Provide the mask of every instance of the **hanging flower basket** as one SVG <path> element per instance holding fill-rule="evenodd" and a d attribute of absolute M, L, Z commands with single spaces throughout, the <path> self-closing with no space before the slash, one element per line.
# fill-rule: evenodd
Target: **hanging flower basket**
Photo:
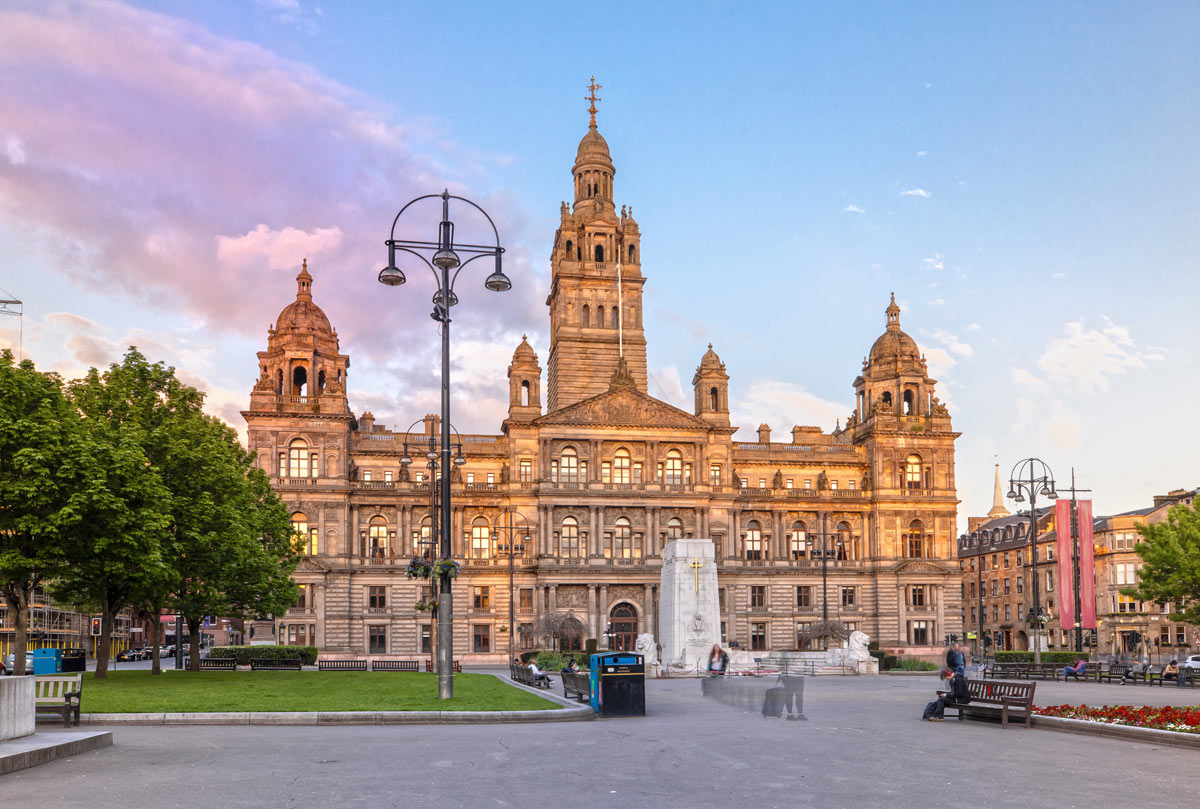
<path fill-rule="evenodd" d="M 423 612 L 435 612 L 438 603 L 435 599 L 430 601 L 420 601 L 414 604 L 414 609 Z"/>
<path fill-rule="evenodd" d="M 414 557 L 408 564 L 405 570 L 406 576 L 411 579 L 426 578 L 430 577 L 432 569 L 428 562 L 424 559 L 419 557 Z"/>
<path fill-rule="evenodd" d="M 433 565 L 432 572 L 435 577 L 449 576 L 449 578 L 456 578 L 459 573 L 460 567 L 459 563 L 449 558 L 440 558 Z"/>

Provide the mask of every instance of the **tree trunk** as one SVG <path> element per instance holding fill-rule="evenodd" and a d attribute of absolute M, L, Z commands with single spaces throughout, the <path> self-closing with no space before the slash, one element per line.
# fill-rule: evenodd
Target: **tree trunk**
<path fill-rule="evenodd" d="M 26 606 L 28 602 L 27 591 L 10 591 L 6 589 L 5 594 L 5 601 L 9 616 L 15 616 L 14 625 L 13 668 L 11 675 L 25 675 L 25 654 L 28 642 L 28 629 L 26 621 Z"/>
<path fill-rule="evenodd" d="M 190 650 L 188 662 L 188 671 L 200 672 L 200 653 L 201 623 L 199 619 L 188 618 L 187 621 L 189 636 Z M 177 649 L 177 654 L 181 653 Z"/>
<path fill-rule="evenodd" d="M 161 674 L 160 652 L 161 648 L 161 634 L 162 626 L 161 622 L 160 609 L 155 609 L 150 614 L 153 621 L 151 632 L 152 671 L 152 675 L 157 675 Z"/>
<path fill-rule="evenodd" d="M 101 633 L 97 641 L 96 654 L 96 664 L 94 679 L 106 679 L 111 652 L 111 637 L 116 618 L 106 601 L 102 606 L 101 625 Z"/>

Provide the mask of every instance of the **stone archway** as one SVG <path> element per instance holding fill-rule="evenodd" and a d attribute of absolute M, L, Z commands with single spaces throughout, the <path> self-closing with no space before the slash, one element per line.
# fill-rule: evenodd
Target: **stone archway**
<path fill-rule="evenodd" d="M 610 612 L 609 621 L 611 629 L 610 648 L 615 651 L 631 651 L 635 650 L 638 626 L 638 616 L 637 609 L 628 602 L 621 602 L 614 606 Z"/>

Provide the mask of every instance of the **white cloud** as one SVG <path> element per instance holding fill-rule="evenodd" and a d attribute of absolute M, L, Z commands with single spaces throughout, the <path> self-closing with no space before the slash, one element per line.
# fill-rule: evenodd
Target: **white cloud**
<path fill-rule="evenodd" d="M 789 435 L 792 426 L 817 425 L 828 431 L 833 429 L 838 418 L 846 417 L 852 406 L 823 399 L 797 384 L 780 380 L 764 379 L 754 383 L 731 404 L 731 420 L 748 431 L 763 423 L 770 425 L 776 435 L 782 434 Z"/>
<path fill-rule="evenodd" d="M 977 323 L 973 322 L 966 327 L 970 331 L 982 331 L 982 327 Z"/>
<path fill-rule="evenodd" d="M 938 271 L 944 270 L 943 254 L 939 253 L 932 257 L 923 259 L 923 263 L 927 269 Z"/>
<path fill-rule="evenodd" d="M 973 347 L 959 339 L 957 336 L 944 329 L 939 329 L 932 332 L 930 336 L 945 346 L 952 352 L 960 356 L 967 358 L 973 357 Z"/>
<path fill-rule="evenodd" d="M 921 345 L 920 349 L 926 360 L 930 375 L 935 378 L 940 380 L 959 363 L 947 350 L 937 346 L 927 346 Z"/>
<path fill-rule="evenodd" d="M 672 405 L 684 409 L 689 409 L 689 400 L 685 395 L 679 371 L 676 366 L 672 365 L 649 371 L 649 385 L 651 393 Z"/>
<path fill-rule="evenodd" d="M 942 298 L 936 298 L 928 301 L 927 304 L 933 306 L 941 306 L 945 305 L 945 300 Z"/>
<path fill-rule="evenodd" d="M 1161 353 L 1145 351 L 1135 344 L 1127 328 L 1114 323 L 1104 316 L 1100 328 L 1088 328 L 1083 320 L 1063 324 L 1063 336 L 1049 342 L 1037 364 L 1055 384 L 1066 382 L 1086 394 L 1108 391 L 1110 386 L 1110 377 L 1126 373 L 1129 369 L 1145 369 L 1147 361 L 1162 360 Z"/>
<path fill-rule="evenodd" d="M 1051 274 L 1051 278 L 1059 279 L 1067 277 L 1067 273 L 1063 272 L 1055 272 Z"/>
<path fill-rule="evenodd" d="M 853 204 L 848 204 L 843 210 L 843 212 L 856 213 L 862 214 L 867 212 L 863 209 Z"/>
<path fill-rule="evenodd" d="M 916 157 L 921 158 L 923 158 L 927 156 L 928 152 L 925 150 L 921 150 L 916 153 Z"/>
<path fill-rule="evenodd" d="M 9 134 L 5 140 L 5 153 L 11 165 L 16 166 L 24 164 L 28 158 L 22 141 L 16 136 Z"/>
<path fill-rule="evenodd" d="M 258 224 L 256 228 L 241 236 L 217 236 L 217 257 L 221 262 L 246 268 L 265 266 L 272 270 L 296 269 L 296 256 L 311 258 L 321 257 L 334 252 L 342 242 L 343 233 L 339 227 L 316 228 L 309 232 L 289 226 L 274 231 L 264 224 Z"/>
<path fill-rule="evenodd" d="M 900 195 L 908 196 L 926 198 L 931 197 L 931 193 L 921 188 L 915 188 L 902 191 Z"/>

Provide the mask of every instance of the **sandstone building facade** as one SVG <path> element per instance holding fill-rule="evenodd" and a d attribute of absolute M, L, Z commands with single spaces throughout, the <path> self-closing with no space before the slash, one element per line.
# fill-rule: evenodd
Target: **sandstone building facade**
<path fill-rule="evenodd" d="M 963 629 L 956 555 L 954 442 L 957 436 L 916 343 L 902 329 L 895 299 L 886 309 L 885 326 L 853 382 L 856 403 L 845 424 L 830 432 L 799 425 L 781 442 L 762 424 L 754 441 L 734 441 L 729 406 L 730 375 L 710 345 L 693 376 L 694 406 L 690 413 L 648 395 L 640 229 L 629 208 L 615 209 L 613 160 L 592 119 L 572 166 L 573 204 L 564 203 L 551 251 L 550 337 L 545 376 L 538 355 L 523 339 L 508 366 L 510 406 L 498 434 L 455 436 L 466 463 L 451 472 L 454 555 L 464 566 L 455 584 L 456 658 L 499 661 L 511 651 L 543 645 L 533 632 L 541 615 L 571 611 L 602 646 L 631 647 L 637 632 L 657 633 L 659 571 L 663 546 L 680 537 L 711 537 L 716 544 L 723 638 L 751 650 L 797 649 L 798 631 L 824 614 L 864 631 L 884 646 L 919 650 Z M 346 396 L 350 359 L 314 297 L 307 265 L 298 276 L 296 299 L 281 312 L 269 335 L 246 417 L 251 450 L 289 507 L 307 554 L 295 575 L 302 597 L 273 627 L 282 642 L 314 644 L 325 652 L 419 656 L 429 652 L 433 619 L 421 609 L 427 582 L 405 578 L 407 560 L 428 550 L 432 484 L 422 464 L 426 436 L 438 433 L 438 417 L 428 415 L 413 433 L 384 428 L 369 412 L 355 417 Z M 505 546 L 512 539 L 524 548 L 514 556 L 512 590 Z M 515 626 L 509 626 L 509 600 L 515 605 Z M 406 446 L 416 463 L 401 465 Z"/>

